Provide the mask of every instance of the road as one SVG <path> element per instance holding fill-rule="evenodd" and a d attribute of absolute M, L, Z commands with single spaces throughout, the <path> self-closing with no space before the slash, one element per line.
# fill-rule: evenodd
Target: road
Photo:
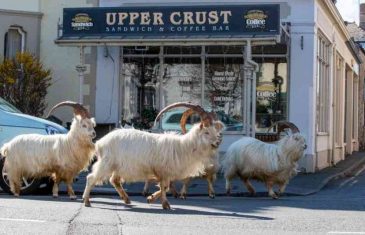
<path fill-rule="evenodd" d="M 316 194 L 304 197 L 295 196 L 285 197 L 275 200 L 264 197 L 218 197 L 214 199 L 203 197 L 192 197 L 185 201 L 173 198 L 169 198 L 173 211 L 163 211 L 159 203 L 147 204 L 144 197 L 131 197 L 132 202 L 131 206 L 126 206 L 115 196 L 92 196 L 92 208 L 85 208 L 80 199 L 71 202 L 65 195 L 56 200 L 49 196 L 22 196 L 18 199 L 4 194 L 0 194 L 0 234 L 211 234 L 290 234 L 297 233 L 320 234 L 358 234 L 365 234 L 365 172 L 363 167 L 352 175 L 345 178 L 332 181 L 322 190 Z"/>

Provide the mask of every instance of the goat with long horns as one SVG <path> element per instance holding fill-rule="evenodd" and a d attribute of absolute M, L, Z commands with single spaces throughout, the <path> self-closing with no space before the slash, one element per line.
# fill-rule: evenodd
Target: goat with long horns
<path fill-rule="evenodd" d="M 169 203 L 166 197 L 166 191 L 168 191 L 170 182 L 184 179 L 193 175 L 199 175 L 204 169 L 204 163 L 208 161 L 211 157 L 208 153 L 213 149 L 217 149 L 221 141 L 221 135 L 214 126 L 214 120 L 211 114 L 207 112 L 199 106 L 184 102 L 179 102 L 168 106 L 162 110 L 157 116 L 156 121 L 166 112 L 172 108 L 183 107 L 191 108 L 199 114 L 201 118 L 200 124 L 195 124 L 187 134 L 183 135 L 176 133 L 165 133 L 159 134 L 146 132 L 134 129 L 120 129 L 111 132 L 96 142 L 96 154 L 98 159 L 93 168 L 92 173 L 87 176 L 87 183 L 83 197 L 86 206 L 90 206 L 89 193 L 96 183 L 104 181 L 109 178 L 110 183 L 114 186 L 125 203 L 130 203 L 129 198 L 120 183 L 123 182 L 138 182 L 148 180 L 153 180 L 159 183 L 160 189 L 146 199 L 150 203 L 160 197 L 163 209 L 170 209 Z"/>
<path fill-rule="evenodd" d="M 15 196 L 19 196 L 21 185 L 21 177 L 29 178 L 35 178 L 52 177 L 54 181 L 53 192 L 53 197 L 58 197 L 58 186 L 61 181 L 66 182 L 68 193 L 71 199 L 77 199 L 72 188 L 73 179 L 79 172 L 88 166 L 94 154 L 95 148 L 92 139 L 96 136 L 94 128 L 95 126 L 95 120 L 91 118 L 89 112 L 80 104 L 70 101 L 65 101 L 54 106 L 51 110 L 49 115 L 57 108 L 64 106 L 69 106 L 74 108 L 74 118 L 71 125 L 70 130 L 67 134 L 44 135 L 36 134 L 29 134 L 19 135 L 4 145 L 1 150 L 1 154 L 5 157 L 5 162 L 4 167 L 7 172 L 11 190 Z"/>
<path fill-rule="evenodd" d="M 208 195 L 211 199 L 215 197 L 214 182 L 216 179 L 216 174 L 219 170 L 218 155 L 216 148 L 211 148 L 211 151 L 206 153 L 211 156 L 208 161 L 204 163 L 204 172 L 198 176 L 207 179 L 208 185 Z M 223 123 L 217 120 L 217 115 L 213 112 L 207 113 L 204 111 L 206 114 L 205 118 L 209 119 L 209 125 L 211 122 L 219 134 L 220 137 L 222 137 L 221 133 L 224 128 Z M 198 112 L 193 108 L 189 108 L 183 112 L 180 122 L 181 129 L 182 135 L 187 133 L 186 127 L 186 123 L 189 117 Z M 183 183 L 180 192 L 180 199 L 186 199 L 187 195 L 187 189 L 189 184 L 193 177 L 188 177 L 182 180 Z M 148 195 L 150 181 L 145 181 L 144 189 L 142 193 L 143 197 Z M 179 196 L 176 190 L 173 182 L 171 182 L 170 187 L 171 192 L 175 198 Z M 199 105 L 198 111 L 202 110 Z M 155 119 L 158 120 L 159 116 Z"/>

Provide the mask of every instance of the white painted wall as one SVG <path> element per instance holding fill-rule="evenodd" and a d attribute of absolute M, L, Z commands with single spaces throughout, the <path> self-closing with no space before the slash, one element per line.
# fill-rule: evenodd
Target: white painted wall
<path fill-rule="evenodd" d="M 0 0 L 0 9 L 11 10 L 20 11 L 39 12 L 40 10 L 40 0 Z"/>
<path fill-rule="evenodd" d="M 96 99 L 95 116 L 97 123 L 113 123 L 117 122 L 118 118 L 118 91 L 120 74 L 119 73 L 119 47 L 108 47 L 109 55 L 105 56 L 106 55 L 103 47 L 98 47 L 97 52 L 97 64 Z"/>
<path fill-rule="evenodd" d="M 60 19 L 62 21 L 64 7 L 87 7 L 86 0 L 75 0 L 71 1 L 63 0 L 58 1 L 40 0 L 40 4 L 41 12 L 44 13 L 41 26 L 41 36 L 40 51 L 41 59 L 46 67 L 52 69 L 52 85 L 48 90 L 48 94 L 46 98 L 48 104 L 48 108 L 45 113 L 47 113 L 49 108 L 61 101 L 66 100 L 79 101 L 79 81 L 78 74 L 75 68 L 76 65 L 80 63 L 80 50 L 76 47 L 62 47 L 55 44 L 54 41 L 57 37 L 57 24 Z M 65 122 L 70 122 L 72 118 L 72 110 L 66 108 L 56 110 L 55 115 L 60 118 Z M 85 53 L 89 52 L 90 48 L 85 48 Z"/>

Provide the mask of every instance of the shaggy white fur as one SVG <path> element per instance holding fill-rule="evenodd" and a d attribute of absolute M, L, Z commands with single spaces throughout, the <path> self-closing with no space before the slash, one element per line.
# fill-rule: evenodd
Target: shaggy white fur
<path fill-rule="evenodd" d="M 208 196 L 213 199 L 215 196 L 214 186 L 213 185 L 216 179 L 216 175 L 219 169 L 218 154 L 218 149 L 214 148 L 210 148 L 210 150 L 203 152 L 209 156 L 210 156 L 207 161 L 203 164 L 202 168 L 204 168 L 203 172 L 195 177 L 201 177 L 206 179 L 208 184 Z M 179 194 L 181 199 L 186 199 L 188 186 L 190 182 L 194 177 L 192 176 L 182 180 L 182 187 Z M 222 132 L 224 128 L 222 122 L 218 121 L 214 121 L 213 124 L 217 132 L 220 137 L 222 136 Z M 149 183 L 148 179 L 145 183 L 144 188 L 142 194 L 143 196 L 147 196 L 149 189 Z M 170 184 L 170 189 L 173 195 L 177 198 L 178 194 L 173 183 Z"/>
<path fill-rule="evenodd" d="M 73 120 L 70 130 L 67 134 L 46 135 L 34 134 L 29 134 L 19 135 L 4 145 L 1 149 L 1 154 L 6 157 L 4 167 L 7 172 L 11 190 L 15 196 L 19 196 L 21 184 L 21 177 L 32 177 L 36 178 L 52 176 L 55 183 L 53 189 L 53 196 L 58 197 L 58 186 L 61 181 L 65 181 L 67 185 L 69 195 L 71 199 L 75 199 L 76 197 L 72 189 L 73 178 L 82 170 L 87 167 L 91 159 L 94 155 L 94 145 L 92 140 L 95 136 L 94 128 L 96 124 L 94 119 L 83 118 L 76 116 Z"/>
<path fill-rule="evenodd" d="M 255 179 L 266 183 L 270 196 L 274 198 L 278 197 L 273 190 L 273 184 L 279 184 L 279 194 L 284 192 L 285 188 L 291 177 L 296 174 L 297 162 L 303 155 L 306 146 L 305 139 L 299 132 L 285 137 L 275 144 L 265 143 L 259 140 L 249 137 L 242 138 L 231 145 L 228 150 L 222 163 L 222 167 L 226 178 L 226 186 L 227 194 L 229 194 L 231 189 L 231 179 L 236 176 L 238 176 L 242 179 L 248 190 L 252 194 L 256 193 L 253 187 L 250 183 L 248 179 Z"/>
<path fill-rule="evenodd" d="M 149 197 L 147 201 L 152 202 L 161 196 L 162 205 L 164 209 L 169 209 L 170 207 L 166 197 L 166 192 L 171 181 L 180 180 L 193 176 L 201 174 L 204 170 L 204 165 L 212 156 L 205 153 L 213 148 L 218 148 L 221 141 L 221 137 L 214 126 L 205 127 L 201 124 L 196 124 L 187 134 L 183 135 L 175 133 L 168 133 L 158 134 L 145 132 L 133 129 L 122 129 L 111 132 L 96 142 L 96 153 L 98 160 L 94 165 L 92 173 L 87 176 L 87 183 L 83 197 L 85 202 L 85 206 L 90 206 L 89 195 L 92 188 L 96 183 L 104 181 L 110 176 L 110 181 L 125 202 L 130 203 L 128 197 L 119 181 L 130 182 L 152 180 L 159 182 L 161 190 Z"/>

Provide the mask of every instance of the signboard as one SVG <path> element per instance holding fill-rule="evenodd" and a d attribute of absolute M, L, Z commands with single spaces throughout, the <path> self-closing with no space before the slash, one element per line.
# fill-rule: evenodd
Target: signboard
<path fill-rule="evenodd" d="M 171 6 L 149 7 L 122 7 L 104 8 L 100 7 L 92 8 L 64 8 L 63 19 L 63 37 L 88 36 L 117 36 L 132 37 L 152 36 L 158 38 L 177 36 L 212 36 L 216 37 L 233 36 L 251 36 L 256 35 L 271 36 L 280 34 L 280 8 L 278 4 L 262 4 L 260 5 L 233 5 L 199 6 Z"/>

